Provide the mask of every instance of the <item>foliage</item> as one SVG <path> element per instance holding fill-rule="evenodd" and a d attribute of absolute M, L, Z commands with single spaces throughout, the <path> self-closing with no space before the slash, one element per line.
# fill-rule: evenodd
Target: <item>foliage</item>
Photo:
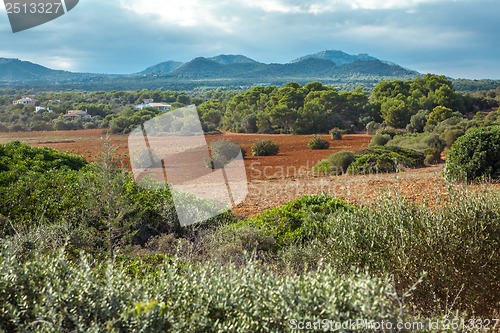
<path fill-rule="evenodd" d="M 446 179 L 452 181 L 472 181 L 480 179 L 489 178 L 496 179 L 500 178 L 500 126 L 493 126 L 485 128 L 469 130 L 465 135 L 457 139 L 449 151 L 446 162 L 444 174 Z"/>
<path fill-rule="evenodd" d="M 424 153 L 428 159 L 429 164 L 432 164 L 440 160 L 440 155 L 443 151 L 447 143 L 438 135 L 433 133 L 416 133 L 410 134 L 398 135 L 388 142 L 388 146 L 396 146 L 415 150 Z M 431 163 L 431 159 L 433 162 Z"/>
<path fill-rule="evenodd" d="M 263 139 L 256 142 L 252 145 L 251 150 L 253 155 L 256 156 L 273 156 L 278 154 L 279 152 L 279 146 L 271 140 L 267 140 Z"/>
<path fill-rule="evenodd" d="M 380 82 L 374 89 L 372 98 L 375 104 L 379 106 L 382 115 L 386 124 L 398 128 L 405 128 L 410 124 L 410 131 L 420 131 L 422 119 L 423 111 L 419 114 L 420 110 L 432 110 L 437 106 L 461 112 L 466 112 L 465 102 L 465 98 L 455 91 L 451 82 L 446 77 L 436 75 L 428 74 L 423 77 L 417 78 L 409 82 L 402 81 Z M 434 120 L 437 121 L 443 117 L 439 116 Z M 411 118 L 415 116 L 412 123 Z"/>
<path fill-rule="evenodd" d="M 307 145 L 308 148 L 312 150 L 324 150 L 328 149 L 330 145 L 329 141 L 325 140 L 322 136 L 319 135 L 315 135 Z"/>
<path fill-rule="evenodd" d="M 244 156 L 244 152 L 239 144 L 234 141 L 230 140 L 222 140 L 210 143 L 211 157 L 208 161 L 204 161 L 207 167 L 215 169 L 224 167 L 224 165 L 237 158 L 241 153 L 242 159 L 245 155 Z"/>
<path fill-rule="evenodd" d="M 337 128 L 332 128 L 329 133 L 331 137 L 332 140 L 342 140 L 343 136 L 343 131 L 341 129 Z"/>
<path fill-rule="evenodd" d="M 34 148 L 16 143 L 0 146 L 3 167 L 0 173 L 2 184 L 0 188 L 0 215 L 6 218 L 9 223 L 0 229 L 0 237 L 16 235 L 30 234 L 30 228 L 55 225 L 67 225 L 70 232 L 57 235 L 63 241 L 68 237 L 69 243 L 91 252 L 101 252 L 103 246 L 109 243 L 106 233 L 113 226 L 114 230 L 113 243 L 128 244 L 145 242 L 150 237 L 161 232 L 178 231 L 178 223 L 170 194 L 168 189 L 151 191 L 140 188 L 133 179 L 131 174 L 117 167 L 116 162 L 112 156 L 113 152 L 109 151 L 100 163 L 87 164 L 82 158 L 48 149 Z M 77 246 L 83 242 L 77 232 L 83 229 L 92 230 L 92 240 L 85 241 L 85 246 Z"/>
<path fill-rule="evenodd" d="M 54 169 L 58 169 L 79 170 L 87 164 L 84 158 L 75 155 L 63 153 L 50 148 L 40 148 L 32 147 L 16 141 L 4 145 L 0 145 L 0 172 L 3 179 L 9 175 L 21 175 L 27 171 L 42 172 Z"/>
<path fill-rule="evenodd" d="M 320 239 L 327 236 L 327 230 L 324 222 L 326 217 L 335 212 L 351 209 L 351 207 L 341 200 L 332 198 L 326 195 L 305 195 L 280 207 L 269 209 L 255 217 L 239 223 L 232 227 L 239 228 L 243 226 L 250 226 L 256 228 L 261 229 L 274 236 L 277 248 L 281 248 L 293 244 L 303 243 L 315 239 Z"/>
<path fill-rule="evenodd" d="M 346 173 L 349 167 L 356 159 L 356 155 L 349 151 L 340 151 L 331 155 L 326 159 L 319 162 L 313 169 L 314 172 L 327 175 L 340 175 Z"/>
<path fill-rule="evenodd" d="M 414 168 L 423 167 L 425 158 L 424 154 L 411 149 L 394 146 L 372 146 L 372 147 L 360 150 L 356 153 L 360 156 L 350 166 L 347 173 L 354 174 L 389 173 L 399 171 L 401 166 L 403 167 Z"/>
<path fill-rule="evenodd" d="M 393 159 L 389 154 L 363 154 L 356 159 L 350 166 L 348 169 L 348 174 L 368 174 L 389 173 L 398 172 L 399 170 L 397 160 Z"/>
<path fill-rule="evenodd" d="M 497 190 L 477 194 L 451 191 L 449 200 L 437 209 L 433 209 L 415 204 L 400 197 L 384 197 L 372 206 L 347 211 L 342 214 L 332 215 L 327 222 L 331 227 L 328 239 L 319 241 L 313 249 L 316 256 L 322 256 L 327 263 L 333 263 L 339 270 L 346 269 L 353 264 L 363 267 L 370 267 L 370 271 L 395 273 L 396 285 L 404 289 L 418 280 L 422 272 L 428 273 L 414 293 L 420 308 L 451 311 L 451 308 L 485 313 L 494 312 L 499 302 L 498 269 L 500 239 L 498 233 L 500 225 L 500 196 Z M 450 299 L 454 299 L 454 305 L 449 304 Z"/>
<path fill-rule="evenodd" d="M 454 116 L 460 116 L 459 112 L 458 115 L 454 114 L 453 110 L 449 108 L 442 106 L 436 106 L 430 113 L 427 117 L 427 121 L 426 126 L 432 125 L 436 125 L 441 122 L 445 120 Z"/>
<path fill-rule="evenodd" d="M 355 316 L 369 320 L 399 321 L 407 308 L 397 306 L 396 295 L 387 276 L 374 277 L 358 272 L 338 275 L 332 267 L 326 266 L 317 271 L 298 276 L 283 276 L 252 265 L 243 270 L 231 265 L 223 267 L 211 264 L 191 265 L 163 256 L 148 257 L 138 260 L 126 260 L 122 263 L 96 262 L 86 257 L 81 257 L 76 264 L 67 260 L 63 253 L 35 257 L 23 263 L 7 251 L 2 251 L 1 258 L 3 264 L 0 268 L 0 296 L 3 301 L 0 305 L 0 330 L 11 332 L 20 331 L 52 332 L 59 331 L 128 332 L 232 332 L 236 331 L 259 332 L 294 332 L 293 323 L 304 320 L 319 321 L 326 317 L 334 321 L 343 322 Z"/>
<path fill-rule="evenodd" d="M 391 136 L 388 134 L 376 133 L 372 138 L 369 144 L 369 146 L 383 146 L 387 144 L 391 139 Z"/>
<path fill-rule="evenodd" d="M 427 123 L 427 116 L 431 113 L 427 110 L 419 110 L 415 115 L 411 116 L 410 121 L 406 128 L 408 132 L 413 133 L 419 133 L 423 132 Z"/>

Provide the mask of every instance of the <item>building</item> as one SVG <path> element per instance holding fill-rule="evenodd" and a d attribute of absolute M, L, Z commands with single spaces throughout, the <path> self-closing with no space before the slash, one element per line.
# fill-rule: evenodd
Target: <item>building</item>
<path fill-rule="evenodd" d="M 35 105 L 35 100 L 31 98 L 27 97 L 21 99 L 13 102 L 14 105 L 21 105 L 19 104 L 26 106 Z"/>
<path fill-rule="evenodd" d="M 49 109 L 51 108 L 47 108 L 40 106 L 36 106 L 35 109 L 35 113 L 40 113 L 44 112 L 53 113 L 53 110 Z"/>
<path fill-rule="evenodd" d="M 86 112 L 88 111 L 76 110 L 71 110 L 62 116 L 65 117 L 63 118 L 70 120 L 74 120 L 84 118 L 91 118 L 91 116 Z"/>
<path fill-rule="evenodd" d="M 155 103 L 153 99 L 144 99 L 143 102 L 145 103 L 136 106 L 135 108 L 141 110 L 142 110 L 149 107 L 157 109 L 159 111 L 166 111 L 170 110 L 171 106 L 171 105 L 163 103 Z"/>

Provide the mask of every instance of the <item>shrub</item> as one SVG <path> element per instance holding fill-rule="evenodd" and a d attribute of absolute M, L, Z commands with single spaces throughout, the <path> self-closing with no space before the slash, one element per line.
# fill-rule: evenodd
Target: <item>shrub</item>
<path fill-rule="evenodd" d="M 357 152 L 358 155 L 364 155 L 368 154 L 379 155 L 386 155 L 396 162 L 395 163 L 403 165 L 404 167 L 413 168 L 424 167 L 424 154 L 420 152 L 410 149 L 400 147 L 396 146 L 373 146 L 373 147 L 362 149 Z"/>
<path fill-rule="evenodd" d="M 315 135 L 312 140 L 308 143 L 307 147 L 312 150 L 325 150 L 329 148 L 330 144 L 330 143 L 321 136 L 319 135 Z"/>
<path fill-rule="evenodd" d="M 424 150 L 425 158 L 424 163 L 427 165 L 431 165 L 438 164 L 440 161 L 441 163 L 441 150 L 440 150 L 436 148 L 426 148 L 428 149 Z"/>
<path fill-rule="evenodd" d="M 413 150 L 394 146 L 372 146 L 372 147 L 361 150 L 357 152 L 358 158 L 352 163 L 348 169 L 348 174 L 360 174 L 383 173 L 390 173 L 399 171 L 400 166 L 412 168 L 423 167 L 425 158 L 424 154 Z"/>
<path fill-rule="evenodd" d="M 326 159 L 319 161 L 312 169 L 312 171 L 315 173 L 327 175 L 330 175 L 331 173 L 330 161 L 327 159 Z"/>
<path fill-rule="evenodd" d="M 350 165 L 356 160 L 356 156 L 353 152 L 347 151 L 341 151 L 336 153 L 329 156 L 328 159 L 331 171 L 329 172 L 336 174 L 342 174 L 346 173 Z"/>
<path fill-rule="evenodd" d="M 491 178 L 496 179 L 500 178 L 500 126 L 491 126 L 493 127 L 474 129 L 470 130 L 463 136 L 457 139 L 449 151 L 446 162 L 444 174 L 446 179 L 452 181 L 471 181 L 483 178 Z"/>
<path fill-rule="evenodd" d="M 343 136 L 343 132 L 342 130 L 338 128 L 335 128 L 331 130 L 330 131 L 331 140 L 342 140 Z"/>
<path fill-rule="evenodd" d="M 387 154 L 366 154 L 359 157 L 352 163 L 348 169 L 348 174 L 365 174 L 388 173 L 398 172 L 398 167 L 397 160 L 393 159 Z"/>
<path fill-rule="evenodd" d="M 372 138 L 369 144 L 369 146 L 383 146 L 387 144 L 391 139 L 391 137 L 389 134 L 385 134 L 377 133 Z"/>
<path fill-rule="evenodd" d="M 413 134 L 398 135 L 396 136 L 386 144 L 389 146 L 395 146 L 404 148 L 411 149 L 422 152 L 426 155 L 429 153 L 430 149 L 437 151 L 436 154 L 440 154 L 443 150 L 446 144 L 439 135 L 432 133 L 417 133 Z"/>
<path fill-rule="evenodd" d="M 411 133 L 419 133 L 423 132 L 427 122 L 427 117 L 430 112 L 427 110 L 421 110 L 411 117 L 410 121 L 411 122 L 407 125 L 406 130 Z"/>
<path fill-rule="evenodd" d="M 279 147 L 276 143 L 271 140 L 259 140 L 252 145 L 251 150 L 253 155 L 256 156 L 273 156 L 278 154 L 279 152 Z"/>
<path fill-rule="evenodd" d="M 366 126 L 367 134 L 370 135 L 375 135 L 377 131 L 381 129 L 384 125 L 381 124 L 374 121 L 370 121 Z"/>
<path fill-rule="evenodd" d="M 443 136 L 445 142 L 447 147 L 451 147 L 456 140 L 460 137 L 465 134 L 465 130 L 463 129 L 448 129 L 444 131 Z"/>
<path fill-rule="evenodd" d="M 314 253 L 324 253 L 325 263 L 335 263 L 336 267 L 349 267 L 354 264 L 369 267 L 371 272 L 375 271 L 393 274 L 397 288 L 406 290 L 418 280 L 424 271 L 428 274 L 412 294 L 415 298 L 414 303 L 417 308 L 440 311 L 449 307 L 449 300 L 454 299 L 455 305 L 452 311 L 467 311 L 474 313 L 491 314 L 498 310 L 498 263 L 500 259 L 500 240 L 498 232 L 500 228 L 500 194 L 498 190 L 486 191 L 482 193 L 469 193 L 462 191 L 451 191 L 449 200 L 438 209 L 428 208 L 400 197 L 386 197 L 376 201 L 372 206 L 362 207 L 332 216 L 328 221 L 331 225 L 329 240 L 321 240 Z"/>
<path fill-rule="evenodd" d="M 337 321 L 344 322 L 352 318 L 362 318 L 370 321 L 383 320 L 395 322 L 409 317 L 402 318 L 400 312 L 409 313 L 405 306 L 397 306 L 397 301 L 388 274 L 373 278 L 366 273 L 352 272 L 341 274 L 329 266 L 299 276 L 278 274 L 251 264 L 241 270 L 233 264 L 224 265 L 204 264 L 187 264 L 163 255 L 156 255 L 134 260 L 124 258 L 116 263 L 110 262 L 102 263 L 83 257 L 75 263 L 67 259 L 61 254 L 34 257 L 26 262 L 20 262 L 13 254 L 1 253 L 0 280 L 0 331 L 7 332 L 165 332 L 293 332 L 298 319 L 306 318 L 312 322 L 319 322 L 324 318 L 333 318 Z"/>
<path fill-rule="evenodd" d="M 231 140 L 223 140 L 221 141 L 215 141 L 210 144 L 211 154 L 211 158 L 204 160 L 204 163 L 207 168 L 217 169 L 215 168 L 223 168 L 225 164 L 226 164 L 238 157 L 241 152 L 243 158 L 245 153 L 239 144 Z"/>
<path fill-rule="evenodd" d="M 247 225 L 264 230 L 275 237 L 276 241 L 276 246 L 279 248 L 293 244 L 303 243 L 309 240 L 325 238 L 328 233 L 327 226 L 324 222 L 326 217 L 334 212 L 351 209 L 343 200 L 333 198 L 327 195 L 305 195 L 280 207 L 269 209 L 255 217 L 236 225 L 239 228 Z"/>

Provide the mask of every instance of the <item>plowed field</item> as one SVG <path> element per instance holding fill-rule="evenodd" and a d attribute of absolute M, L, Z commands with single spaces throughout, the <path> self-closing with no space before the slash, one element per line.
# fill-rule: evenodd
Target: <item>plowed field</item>
<path fill-rule="evenodd" d="M 231 139 L 239 143 L 247 152 L 245 160 L 250 189 L 247 200 L 234 209 L 235 214 L 247 216 L 254 215 L 268 208 L 282 204 L 304 194 L 328 193 L 334 196 L 343 198 L 352 203 L 366 203 L 391 192 L 403 195 L 409 199 L 434 204 L 448 195 L 448 189 L 441 176 L 442 166 L 437 166 L 415 170 L 407 170 L 403 173 L 360 176 L 338 176 L 332 177 L 313 175 L 309 171 L 317 162 L 335 152 L 342 150 L 355 151 L 368 146 L 370 135 L 345 135 L 342 141 L 331 141 L 331 149 L 314 151 L 307 148 L 307 144 L 313 136 L 285 135 L 226 134 L 207 136 L 209 142 Z M 35 146 L 49 147 L 83 156 L 90 161 L 95 161 L 102 150 L 106 135 L 100 130 L 87 130 L 83 131 L 36 132 L 24 133 L 0 133 L 0 144 L 16 140 Z M 250 154 L 250 146 L 259 139 L 271 139 L 280 145 L 280 155 L 269 157 L 255 157 Z M 111 144 L 117 147 L 117 153 L 123 157 L 126 165 L 128 165 L 128 135 L 110 135 Z"/>

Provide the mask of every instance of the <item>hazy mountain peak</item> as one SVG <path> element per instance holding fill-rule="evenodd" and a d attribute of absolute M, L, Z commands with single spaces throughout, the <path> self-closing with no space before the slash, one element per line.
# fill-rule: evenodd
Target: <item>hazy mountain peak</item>
<path fill-rule="evenodd" d="M 313 54 L 304 56 L 299 58 L 292 61 L 292 63 L 299 62 L 309 58 L 313 58 L 320 59 L 329 60 L 333 62 L 338 66 L 340 66 L 356 62 L 357 61 L 369 61 L 378 60 L 378 59 L 369 55 L 365 53 L 360 54 L 356 55 L 351 55 L 339 50 L 326 50 Z"/>
<path fill-rule="evenodd" d="M 139 73 L 143 74 L 156 73 L 160 72 L 165 73 L 170 73 L 174 71 L 183 65 L 183 63 L 182 62 L 170 61 L 166 61 L 150 67 Z"/>
<path fill-rule="evenodd" d="M 243 55 L 230 55 L 222 54 L 208 59 L 214 61 L 220 64 L 226 65 L 231 64 L 253 63 L 258 63 L 258 62 L 250 58 Z"/>

